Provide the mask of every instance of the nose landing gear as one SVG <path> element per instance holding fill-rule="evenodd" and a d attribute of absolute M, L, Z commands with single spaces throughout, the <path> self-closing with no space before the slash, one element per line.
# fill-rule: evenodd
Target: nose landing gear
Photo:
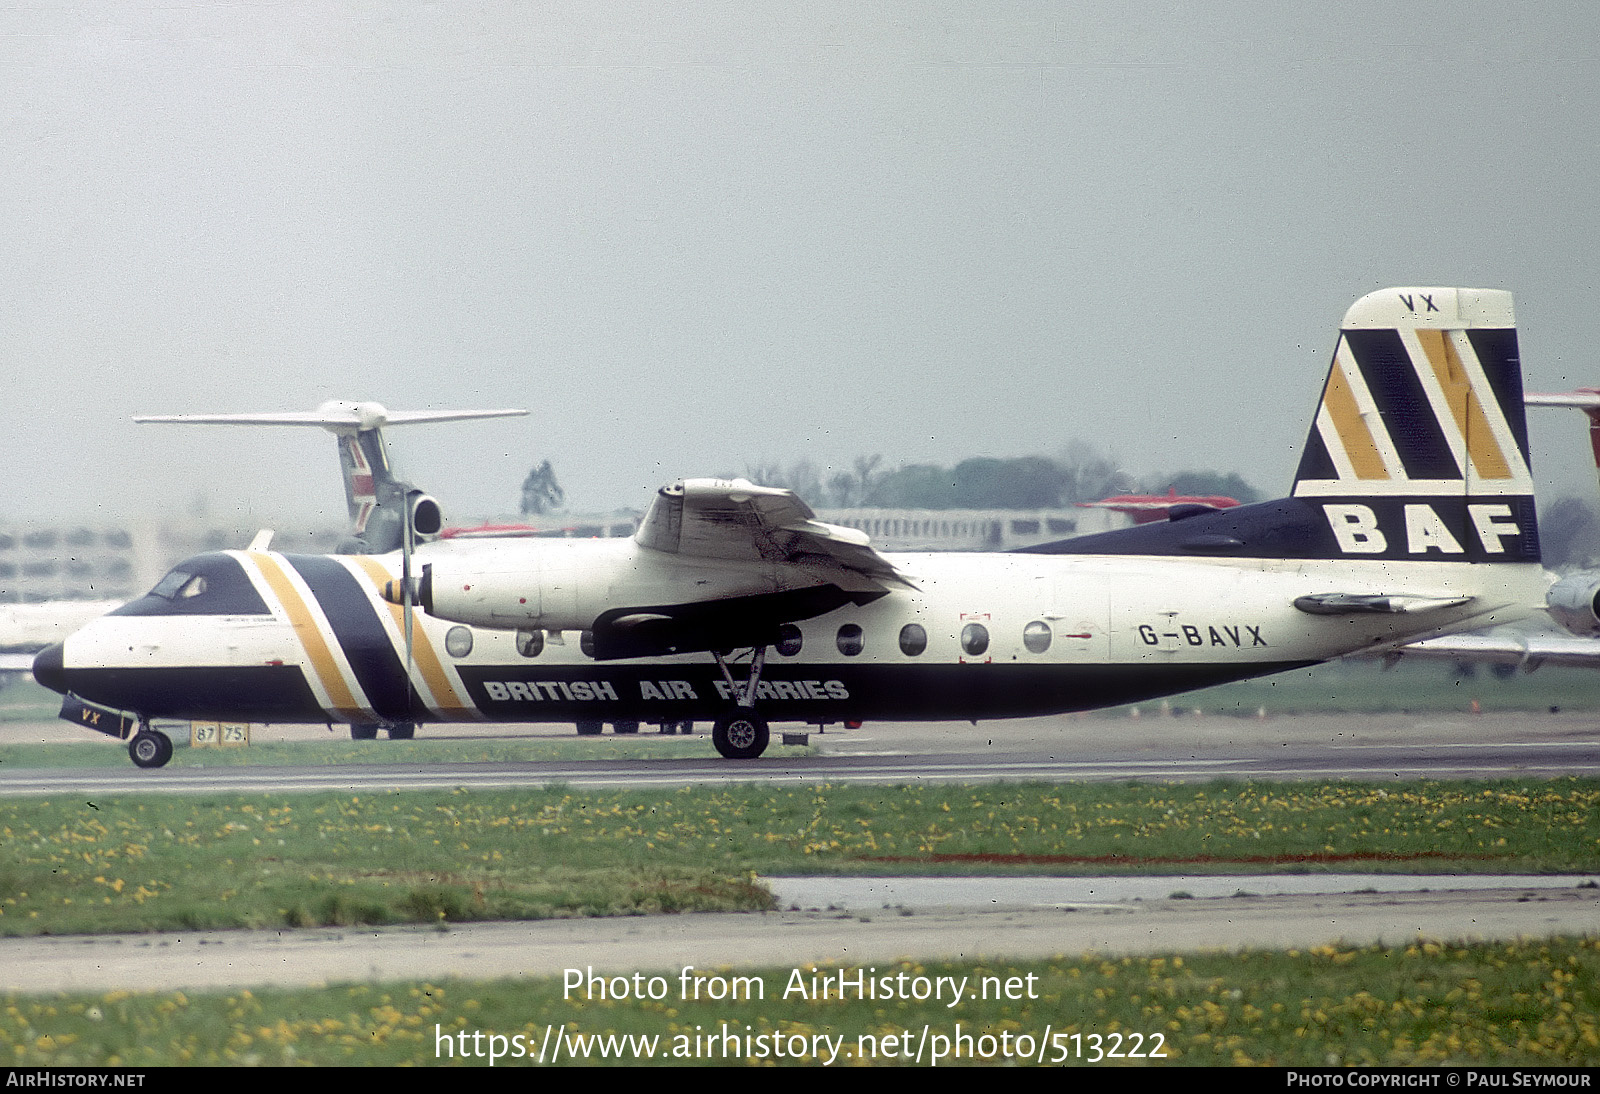
<path fill-rule="evenodd" d="M 173 744 L 166 734 L 158 730 L 151 729 L 147 723 L 141 723 L 140 728 L 129 741 L 128 749 L 131 760 L 137 766 L 143 768 L 158 768 L 165 765 L 171 758 L 173 751 Z"/>

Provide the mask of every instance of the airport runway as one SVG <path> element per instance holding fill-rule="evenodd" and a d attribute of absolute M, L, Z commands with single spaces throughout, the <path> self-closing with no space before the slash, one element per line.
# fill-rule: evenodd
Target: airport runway
<path fill-rule="evenodd" d="M 1600 931 L 1600 891 L 1593 878 L 1493 879 L 1492 888 L 1467 891 L 1457 879 L 1321 875 L 1311 879 L 1229 878 L 1081 879 L 771 879 L 781 913 L 459 925 L 442 932 L 422 929 L 213 932 L 104 937 L 0 940 L 0 990 L 41 991 L 301 984 L 406 977 L 555 975 L 572 966 L 623 973 L 698 965 L 746 969 L 819 960 L 865 963 L 946 956 L 1042 959 L 1054 954 L 1154 952 L 1353 943 L 1530 937 Z M 1600 773 L 1600 725 L 1585 715 L 1382 716 L 1251 719 L 1073 717 L 971 725 L 882 725 L 812 736 L 816 757 L 736 763 L 699 759 L 538 763 L 136 770 L 131 767 L 0 772 L 0 795 L 168 793 L 541 785 L 649 787 L 732 781 L 1168 780 L 1545 776 Z M 64 740 L 60 725 L 7 728 L 8 738 Z M 498 730 L 422 728 L 426 736 L 486 735 Z M 325 727 L 271 729 L 284 737 L 326 737 Z M 536 726 L 535 735 L 567 736 L 570 729 Z M 507 735 L 527 735 L 530 727 L 506 727 Z"/>
<path fill-rule="evenodd" d="M 1253 717 L 1057 717 L 980 724 L 886 723 L 810 736 L 818 756 L 734 762 L 711 758 L 485 763 L 135 769 L 132 765 L 103 768 L 0 770 L 0 795 L 244 792 L 542 786 L 555 782 L 578 787 L 660 787 L 723 783 L 1002 781 L 1281 779 L 1493 778 L 1508 775 L 1600 775 L 1600 722 L 1587 715 L 1428 715 Z M 571 728 L 551 726 L 422 727 L 422 737 L 572 736 Z M 84 740 L 85 732 L 59 723 L 8 727 L 0 740 Z M 268 727 L 256 739 L 327 739 L 325 727 Z M 110 740 L 85 740 L 85 747 L 121 748 Z M 687 746 L 684 738 L 661 738 Z"/>

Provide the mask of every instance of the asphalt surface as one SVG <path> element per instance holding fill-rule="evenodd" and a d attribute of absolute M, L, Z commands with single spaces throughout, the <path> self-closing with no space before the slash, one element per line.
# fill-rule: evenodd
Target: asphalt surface
<path fill-rule="evenodd" d="M 132 767 L 0 770 L 0 797 L 21 795 L 359 790 L 566 785 L 589 787 L 659 787 L 732 782 L 802 783 L 822 780 L 855 782 L 1144 780 L 1486 778 L 1508 775 L 1600 775 L 1600 719 L 1572 714 L 1320 716 L 1270 718 L 1069 716 L 988 723 L 887 723 L 810 735 L 817 756 L 735 762 L 712 758 L 444 764 L 136 768 Z M 86 748 L 121 750 L 119 743 L 58 722 L 0 726 L 0 742 L 77 740 Z M 570 726 L 424 726 L 420 738 L 573 737 Z M 326 726 L 258 728 L 257 740 L 330 740 Z M 690 739 L 669 736 L 661 741 L 689 750 Z"/>

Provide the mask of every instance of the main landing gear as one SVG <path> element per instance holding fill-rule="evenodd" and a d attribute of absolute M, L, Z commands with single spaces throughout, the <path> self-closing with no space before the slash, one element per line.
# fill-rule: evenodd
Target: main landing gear
<path fill-rule="evenodd" d="M 415 738 L 416 722 L 398 722 L 381 726 L 377 724 L 362 724 L 352 723 L 349 728 L 352 740 L 375 740 L 378 736 L 380 729 L 386 730 L 390 740 L 409 740 Z"/>
<path fill-rule="evenodd" d="M 770 741 L 769 724 L 755 711 L 753 706 L 765 661 L 766 647 L 760 646 L 755 649 L 748 677 L 743 687 L 736 683 L 722 652 L 713 652 L 716 662 L 736 703 L 734 710 L 717 718 L 713 725 L 712 737 L 714 745 L 722 756 L 729 759 L 756 759 L 764 752 Z"/>
<path fill-rule="evenodd" d="M 135 765 L 142 768 L 157 768 L 163 766 L 171 759 L 173 752 L 173 745 L 169 737 L 163 732 L 149 728 L 148 723 L 141 723 L 139 730 L 129 739 L 128 748 L 130 757 Z"/>
<path fill-rule="evenodd" d="M 740 706 L 730 713 L 719 717 L 713 725 L 712 737 L 714 745 L 723 757 L 731 759 L 756 759 L 764 752 L 770 741 L 769 724 L 750 707 Z"/>
<path fill-rule="evenodd" d="M 693 733 L 694 722 L 690 721 L 668 721 L 659 723 L 659 733 L 666 735 L 678 733 L 687 735 Z M 580 720 L 575 723 L 576 733 L 581 736 L 596 736 L 602 734 L 604 722 L 597 720 Z M 613 722 L 613 731 L 620 735 L 638 734 L 642 723 L 635 720 L 621 720 Z"/>

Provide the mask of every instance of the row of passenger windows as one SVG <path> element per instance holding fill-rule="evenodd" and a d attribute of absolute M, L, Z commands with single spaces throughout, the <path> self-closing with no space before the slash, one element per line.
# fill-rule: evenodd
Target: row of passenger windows
<path fill-rule="evenodd" d="M 966 656 L 978 656 L 987 652 L 991 641 L 988 628 L 984 624 L 972 622 L 963 625 L 959 638 L 961 649 Z M 903 626 L 898 633 L 898 647 L 904 655 L 914 657 L 923 654 L 928 646 L 927 630 L 921 624 L 911 623 Z M 845 656 L 857 656 L 865 650 L 865 639 L 863 629 L 855 624 L 845 624 L 839 627 L 835 637 L 836 648 Z M 1034 620 L 1023 629 L 1023 645 L 1030 653 L 1039 654 L 1045 652 L 1051 644 L 1052 633 L 1048 623 Z M 781 628 L 777 650 L 782 656 L 791 657 L 799 654 L 803 645 L 803 636 L 798 627 L 788 623 Z"/>
<path fill-rule="evenodd" d="M 991 641 L 988 628 L 984 624 L 972 622 L 964 625 L 959 636 L 960 647 L 966 656 L 979 656 L 987 652 Z M 911 623 L 903 626 L 898 633 L 898 647 L 905 656 L 914 657 L 923 654 L 929 645 L 927 631 L 921 624 Z M 865 650 L 865 635 L 861 626 L 847 622 L 839 627 L 835 636 L 836 649 L 845 656 L 857 656 Z M 1043 654 L 1051 645 L 1052 633 L 1048 623 L 1035 620 L 1023 628 L 1023 645 L 1032 654 Z M 524 629 L 515 632 L 516 651 L 525 658 L 539 657 L 546 645 L 546 631 Z M 804 647 L 804 634 L 794 624 L 783 624 L 775 649 L 783 657 L 796 657 Z M 452 657 L 461 658 L 470 654 L 473 644 L 471 629 L 463 626 L 451 627 L 446 636 L 446 650 Z M 592 632 L 583 630 L 579 639 L 580 648 L 585 656 L 593 657 L 594 649 Z"/>

